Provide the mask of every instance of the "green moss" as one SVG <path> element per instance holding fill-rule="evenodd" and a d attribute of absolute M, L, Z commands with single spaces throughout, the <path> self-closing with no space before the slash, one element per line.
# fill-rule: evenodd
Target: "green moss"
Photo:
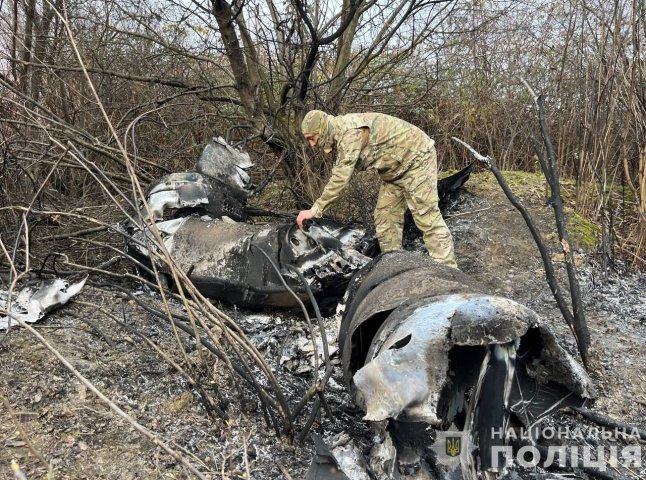
<path fill-rule="evenodd" d="M 502 174 L 505 180 L 514 194 L 522 200 L 530 198 L 540 201 L 547 196 L 546 183 L 542 174 L 532 172 L 512 171 L 503 171 Z M 488 171 L 482 171 L 472 175 L 470 179 L 466 184 L 467 188 L 475 194 L 484 196 L 488 198 L 503 198 L 504 194 L 494 175 Z"/>
<path fill-rule="evenodd" d="M 568 229 L 574 247 L 589 250 L 596 248 L 600 240 L 601 227 L 573 210 L 575 199 L 575 186 L 573 181 L 569 179 L 561 179 L 561 195 L 565 205 Z M 531 211 L 533 216 L 537 213 L 537 206 L 540 211 L 549 210 L 549 216 L 554 219 L 550 208 L 545 206 L 545 200 L 550 193 L 542 173 L 515 171 L 503 171 L 502 173 L 511 190 Z M 471 192 L 481 196 L 502 201 L 506 201 L 501 188 L 491 172 L 485 171 L 474 174 L 466 185 Z M 552 231 L 543 235 L 546 241 L 557 241 L 556 232 Z"/>
<path fill-rule="evenodd" d="M 542 199 L 549 196 L 549 190 L 545 179 L 542 173 L 535 172 L 513 171 L 501 171 L 502 174 L 513 193 L 521 198 L 526 197 L 537 196 Z M 467 185 L 474 193 L 492 193 L 499 192 L 503 194 L 500 186 L 492 173 L 487 171 L 483 171 L 473 174 Z M 569 179 L 561 179 L 561 195 L 565 202 L 574 197 L 574 182 Z"/>
<path fill-rule="evenodd" d="M 571 240 L 575 247 L 582 248 L 585 250 L 591 250 L 597 247 L 600 241 L 601 233 L 601 227 L 571 209 L 567 209 L 567 225 Z"/>

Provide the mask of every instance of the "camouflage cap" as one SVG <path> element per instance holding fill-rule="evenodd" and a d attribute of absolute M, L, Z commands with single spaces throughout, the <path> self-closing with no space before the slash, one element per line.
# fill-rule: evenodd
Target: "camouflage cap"
<path fill-rule="evenodd" d="M 302 122 L 302 132 L 305 133 L 325 134 L 327 131 L 328 116 L 325 112 L 318 110 L 310 110 L 305 116 Z"/>

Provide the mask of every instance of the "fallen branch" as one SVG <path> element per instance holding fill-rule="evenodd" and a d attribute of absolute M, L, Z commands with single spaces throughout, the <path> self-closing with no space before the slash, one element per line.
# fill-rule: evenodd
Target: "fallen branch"
<path fill-rule="evenodd" d="M 314 382 L 312 386 L 293 410 L 290 419 L 293 422 L 298 416 L 309 400 L 316 394 L 321 391 L 318 379 L 318 372 L 319 368 L 318 359 L 318 349 L 316 343 L 315 334 L 310 317 L 305 306 L 300 298 L 287 284 L 282 275 L 278 267 L 264 250 L 261 248 L 253 246 L 262 253 L 273 268 L 284 286 L 296 300 L 302 310 L 310 331 L 310 335 L 312 340 L 314 357 Z M 311 426 L 309 420 L 299 435 L 299 442 L 304 437 Z M 327 341 L 325 338 L 324 343 L 324 357 L 326 361 L 326 365 L 329 365 L 329 356 L 327 346 Z M 322 328 L 322 321 L 318 307 L 312 295 L 310 297 L 313 301 L 319 322 L 319 324 Z M 310 416 L 318 414 L 319 403 L 315 402 Z M 305 281 L 301 274 L 298 272 L 301 279 Z M 311 295 L 311 289 L 308 293 Z"/>
<path fill-rule="evenodd" d="M 615 420 L 610 417 L 593 412 L 585 408 L 573 408 L 572 410 L 592 422 L 602 426 L 621 430 L 624 432 L 628 432 L 627 435 L 631 435 L 634 431 L 642 440 L 646 441 L 646 430 L 626 423 Z"/>
<path fill-rule="evenodd" d="M 3 404 L 8 414 L 15 424 L 16 428 L 32 455 L 42 463 L 48 471 L 49 477 L 53 478 L 52 466 L 51 462 L 48 462 L 32 443 L 12 408 L 7 398 L 1 395 L 0 396 L 0 400 Z"/>
<path fill-rule="evenodd" d="M 107 231 L 109 227 L 105 226 L 101 226 L 99 227 L 95 227 L 81 230 L 74 232 L 54 235 L 42 237 L 39 239 L 40 241 L 57 240 L 73 238 L 103 231 Z"/>
<path fill-rule="evenodd" d="M 141 339 L 145 342 L 170 365 L 178 372 L 185 377 L 189 385 L 197 389 L 204 402 L 205 408 L 209 414 L 215 413 L 224 420 L 228 420 L 228 416 L 205 391 L 201 383 L 194 378 L 172 359 L 156 344 L 145 335 L 126 323 L 120 320 L 114 315 L 100 306 L 94 303 L 75 300 L 75 304 L 84 305 L 99 311 L 130 333 Z M 215 386 L 216 393 L 219 393 L 219 389 Z"/>
<path fill-rule="evenodd" d="M 575 324 L 575 320 L 561 292 L 555 273 L 552 261 L 549 253 L 535 224 L 528 211 L 511 190 L 504 177 L 499 170 L 491 157 L 482 155 L 465 142 L 453 136 L 453 140 L 462 145 L 480 162 L 489 170 L 493 173 L 495 177 L 509 201 L 521 214 L 537 246 L 543 262 L 547 282 L 559 308 L 566 322 L 570 328 L 577 342 L 584 364 L 587 360 L 587 344 L 585 344 L 585 338 L 579 338 Z"/>
<path fill-rule="evenodd" d="M 540 129 L 547 156 L 547 161 L 543 156 L 537 142 L 533 141 L 534 148 L 551 191 L 550 203 L 554 212 L 557 231 L 564 255 L 572 307 L 573 323 L 579 348 L 584 364 L 588 365 L 588 351 L 590 343 L 590 334 L 586 322 L 580 288 L 577 276 L 574 254 L 571 248 L 560 189 L 559 175 L 555 151 L 548 131 L 542 96 L 536 94 L 525 80 L 520 79 L 533 97 L 538 114 Z"/>

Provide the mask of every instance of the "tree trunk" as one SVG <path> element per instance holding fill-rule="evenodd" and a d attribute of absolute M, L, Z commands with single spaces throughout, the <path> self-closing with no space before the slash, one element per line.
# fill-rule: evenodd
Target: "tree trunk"
<path fill-rule="evenodd" d="M 360 16 L 357 10 L 351 10 L 350 0 L 344 0 L 343 5 L 344 19 L 349 15 L 353 15 L 353 17 L 344 33 L 340 36 L 337 48 L 337 55 L 329 92 L 327 103 L 328 109 L 333 113 L 337 113 L 343 96 L 343 90 L 345 86 L 347 77 L 347 70 L 350 65 L 350 59 L 352 51 L 352 45 L 356 32 Z"/>
<path fill-rule="evenodd" d="M 250 81 L 250 76 L 243 49 L 240 44 L 234 26 L 231 7 L 225 0 L 212 0 L 212 12 L 218 25 L 220 34 L 225 47 L 225 51 L 229 61 L 236 84 L 236 89 L 238 93 L 245 112 L 251 118 L 255 117 L 256 109 L 254 105 L 253 90 Z"/>
<path fill-rule="evenodd" d="M 34 30 L 34 26 L 37 14 L 36 7 L 36 0 L 27 0 L 25 7 L 25 20 L 24 35 L 22 36 L 23 48 L 21 58 L 22 65 L 20 77 L 20 85 L 23 92 L 29 92 L 29 72 L 30 70 L 28 64 L 31 60 L 32 56 L 32 51 Z"/>

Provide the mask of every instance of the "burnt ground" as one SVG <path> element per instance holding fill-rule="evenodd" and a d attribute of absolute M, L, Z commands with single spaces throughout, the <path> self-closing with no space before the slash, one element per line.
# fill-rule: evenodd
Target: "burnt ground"
<path fill-rule="evenodd" d="M 217 385 L 230 420 L 209 417 L 188 382 L 139 339 L 100 312 L 74 301 L 36 325 L 37 330 L 92 382 L 137 421 L 169 442 L 210 478 L 303 479 L 312 457 L 312 441 L 294 445 L 278 437 L 265 423 L 257 399 L 213 357 L 209 378 L 202 378 L 207 389 Z M 51 464 L 54 479 L 157 479 L 192 478 L 182 466 L 114 414 L 90 392 L 28 332 L 15 328 L 0 347 L 0 395 L 7 399 L 11 412 L 0 402 L 0 479 L 11 478 L 10 460 L 15 458 L 29 478 L 46 478 L 46 467 L 30 453 L 26 440 Z M 598 358 L 591 373 L 601 394 L 593 409 L 622 421 L 645 427 L 646 409 L 646 274 L 619 264 L 618 271 L 601 272 L 593 243 L 594 227 L 577 225 L 580 235 L 574 239 L 586 311 Z M 538 253 L 520 215 L 510 205 L 486 173 L 475 175 L 451 212 L 447 222 L 454 235 L 459 267 L 489 288 L 535 309 L 556 333 L 562 345 L 573 355 L 576 347 L 549 292 Z M 221 305 L 222 309 L 238 321 L 273 367 L 289 400 L 294 403 L 311 383 L 312 366 L 304 356 L 306 327 L 299 311 L 248 312 Z M 99 304 L 156 342 L 178 361 L 182 361 L 171 327 L 107 288 L 86 287 L 77 300 Z M 338 367 L 326 393 L 334 418 L 323 415 L 312 428 L 327 437 L 344 432 L 354 436 L 360 449 L 368 449 L 371 434 L 346 395 Z M 530 209 L 558 261 L 551 209 L 544 206 L 542 183 L 525 174 L 516 176 L 512 185 Z M 182 336 L 189 360 L 198 372 L 200 363 L 194 342 Z M 136 285 L 122 284 L 138 292 L 147 303 L 158 306 L 161 299 Z M 556 424 L 578 425 L 587 423 L 573 414 L 558 414 Z M 629 472 L 619 469 L 621 478 L 639 478 L 639 469 Z M 555 264 L 562 283 L 566 277 L 563 263 Z M 326 320 L 331 334 L 335 330 L 336 320 Z M 520 478 L 535 478 L 533 472 L 523 472 Z M 418 241 L 411 248 L 421 248 Z"/>

